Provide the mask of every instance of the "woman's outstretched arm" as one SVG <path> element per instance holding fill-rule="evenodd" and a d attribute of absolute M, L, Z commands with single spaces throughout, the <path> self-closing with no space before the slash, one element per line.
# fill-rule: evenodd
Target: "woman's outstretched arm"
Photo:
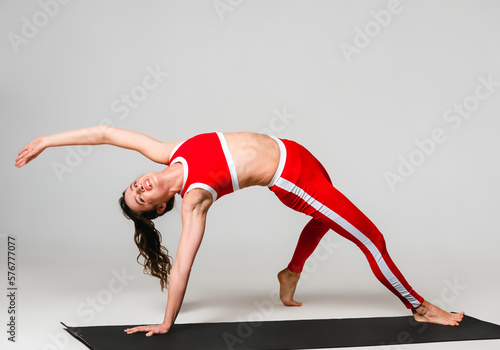
<path fill-rule="evenodd" d="M 53 147 L 75 145 L 95 145 L 108 144 L 123 148 L 134 150 L 139 152 L 153 161 L 163 164 L 167 164 L 171 152 L 177 143 L 165 143 L 143 134 L 123 129 L 102 125 L 65 132 L 47 136 L 42 136 L 32 141 L 19 152 L 16 161 L 16 167 L 20 168 L 35 158 L 48 147 Z"/>
<path fill-rule="evenodd" d="M 192 266 L 204 234 L 206 221 L 207 212 L 213 201 L 211 194 L 206 191 L 199 189 L 193 189 L 184 197 L 182 207 L 182 232 L 177 251 L 175 263 L 172 267 L 169 279 L 167 305 L 164 318 L 163 323 L 156 325 L 140 326 L 124 330 L 128 334 L 132 334 L 138 332 L 146 332 L 147 336 L 167 333 L 173 325 L 181 307 L 186 290 Z"/>

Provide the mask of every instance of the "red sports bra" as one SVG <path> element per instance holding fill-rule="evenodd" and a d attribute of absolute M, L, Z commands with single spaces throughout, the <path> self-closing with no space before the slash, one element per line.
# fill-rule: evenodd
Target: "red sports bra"
<path fill-rule="evenodd" d="M 183 196 L 192 189 L 197 188 L 205 189 L 211 193 L 214 201 L 223 196 L 239 189 L 239 185 L 238 178 L 232 156 L 230 152 L 225 137 L 221 132 L 213 133 L 200 134 L 189 139 L 176 146 L 171 153 L 169 165 L 179 162 L 183 165 L 184 173 L 183 185 L 180 194 Z"/>

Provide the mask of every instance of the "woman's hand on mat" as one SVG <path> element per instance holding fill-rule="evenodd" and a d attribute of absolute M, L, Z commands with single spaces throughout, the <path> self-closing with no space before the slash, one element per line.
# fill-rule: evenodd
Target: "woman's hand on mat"
<path fill-rule="evenodd" d="M 23 166 L 29 162 L 37 157 L 41 152 L 47 148 L 46 140 L 44 136 L 39 137 L 32 141 L 19 152 L 16 161 L 15 166 L 19 168 Z"/>
<path fill-rule="evenodd" d="M 146 335 L 147 337 L 157 334 L 163 334 L 168 333 L 169 329 L 164 323 L 157 325 L 139 326 L 132 328 L 127 329 L 123 330 L 128 334 L 131 334 L 139 332 L 147 332 Z"/>

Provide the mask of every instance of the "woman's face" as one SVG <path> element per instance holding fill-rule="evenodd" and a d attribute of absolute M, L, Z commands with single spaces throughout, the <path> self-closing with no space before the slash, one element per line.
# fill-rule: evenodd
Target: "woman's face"
<path fill-rule="evenodd" d="M 164 197 L 167 192 L 159 178 L 158 173 L 149 173 L 141 176 L 132 182 L 125 192 L 125 202 L 132 210 L 137 212 L 148 211 L 154 209 L 160 209 L 162 205 L 169 199 Z"/>

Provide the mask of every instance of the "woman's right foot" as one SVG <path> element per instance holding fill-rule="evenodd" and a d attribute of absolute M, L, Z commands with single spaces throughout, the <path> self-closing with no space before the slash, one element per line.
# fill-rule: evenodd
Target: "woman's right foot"
<path fill-rule="evenodd" d="M 424 302 L 418 307 L 412 310 L 414 318 L 417 322 L 421 322 L 434 323 L 443 325 L 458 326 L 462 320 L 465 312 L 457 313 L 458 314 L 447 312 L 436 306 L 424 300 Z"/>
<path fill-rule="evenodd" d="M 300 306 L 303 304 L 300 302 L 296 302 L 293 298 L 297 284 L 300 278 L 300 273 L 293 273 L 287 268 L 284 269 L 277 274 L 280 285 L 280 298 L 285 306 Z"/>

